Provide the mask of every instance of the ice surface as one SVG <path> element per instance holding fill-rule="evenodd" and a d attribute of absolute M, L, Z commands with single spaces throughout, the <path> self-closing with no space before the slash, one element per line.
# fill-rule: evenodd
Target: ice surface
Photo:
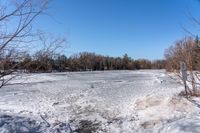
<path fill-rule="evenodd" d="M 181 131 L 182 127 L 179 126 L 182 119 L 187 119 L 186 126 L 191 123 L 189 118 L 193 118 L 195 123 L 198 125 L 196 122 L 198 118 L 194 117 L 199 111 L 199 108 L 193 103 L 182 97 L 175 96 L 184 88 L 174 80 L 169 77 L 164 70 L 141 70 L 139 71 L 107 71 L 85 72 L 76 72 L 37 74 L 25 74 L 15 79 L 6 86 L 0 89 L 0 108 L 1 112 L 0 116 L 0 131 L 6 131 L 10 128 L 18 130 L 34 130 L 40 132 L 48 131 L 49 132 L 55 132 L 59 130 L 63 132 L 69 132 L 72 130 L 75 132 L 113 132 L 117 133 L 128 132 L 152 132 Z M 29 121 L 30 123 L 25 127 L 15 123 L 17 121 Z M 3 116 L 9 116 L 9 120 Z"/>

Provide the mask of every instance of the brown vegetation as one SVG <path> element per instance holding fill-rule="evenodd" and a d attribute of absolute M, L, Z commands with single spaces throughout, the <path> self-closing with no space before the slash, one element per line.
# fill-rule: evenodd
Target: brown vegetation
<path fill-rule="evenodd" d="M 27 55 L 25 59 L 20 63 L 22 64 L 19 69 L 23 70 L 27 72 L 42 72 L 63 71 L 86 71 L 107 70 L 128 70 L 149 69 L 164 69 L 164 65 L 165 61 L 161 60 L 154 61 L 152 62 L 148 60 L 144 59 L 134 60 L 131 58 L 126 54 L 122 57 L 112 57 L 100 55 L 93 53 L 86 52 L 82 52 L 78 54 L 75 54 L 69 57 L 64 56 L 66 55 L 52 54 L 44 54 L 44 50 L 43 49 L 42 53 L 38 52 L 34 55 L 33 56 Z"/>
<path fill-rule="evenodd" d="M 198 71 L 200 70 L 200 46 L 199 39 L 197 36 L 195 39 L 191 37 L 187 37 L 183 39 L 176 42 L 174 46 L 172 46 L 165 51 L 166 65 L 166 69 L 169 71 L 179 71 L 180 67 L 180 62 L 185 62 L 187 66 L 188 74 L 188 81 L 186 81 L 192 85 L 192 87 L 185 86 L 187 87 L 187 88 L 192 90 L 190 95 L 196 95 L 198 92 L 197 88 L 198 83 L 196 83 L 200 81 L 198 75 L 197 77 L 197 72 L 195 72 L 195 70 Z"/>

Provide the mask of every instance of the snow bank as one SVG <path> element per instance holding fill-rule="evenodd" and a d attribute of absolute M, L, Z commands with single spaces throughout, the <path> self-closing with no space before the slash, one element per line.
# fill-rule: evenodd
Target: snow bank
<path fill-rule="evenodd" d="M 163 133 L 166 128 L 164 125 L 168 125 L 169 127 L 173 127 L 173 130 L 177 125 L 177 131 L 178 129 L 178 124 L 174 124 L 174 121 L 177 121 L 180 125 L 182 121 L 178 121 L 185 118 L 187 118 L 185 117 L 196 115 L 199 110 L 199 108 L 185 98 L 175 95 L 177 96 L 160 96 L 153 95 L 140 99 L 138 99 L 135 103 L 135 109 L 137 110 L 139 122 L 138 123 L 139 127 L 143 128 L 144 132 L 148 130 L 153 132 L 160 132 L 162 128 Z M 191 127 L 184 127 L 189 129 Z M 171 129 L 170 133 L 173 131 Z M 185 126 L 187 125 L 186 123 Z"/>
<path fill-rule="evenodd" d="M 160 132 L 173 133 L 199 133 L 200 129 L 200 116 L 198 114 L 188 117 L 180 119 L 169 124 L 166 124 L 162 129 L 161 127 Z"/>

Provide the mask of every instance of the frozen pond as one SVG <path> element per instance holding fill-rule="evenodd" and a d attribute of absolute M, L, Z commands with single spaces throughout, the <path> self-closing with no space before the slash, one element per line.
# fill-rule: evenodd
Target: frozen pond
<path fill-rule="evenodd" d="M 107 131 L 115 131 L 115 126 L 117 131 L 132 131 L 137 130 L 135 127 L 137 117 L 137 113 L 134 107 L 134 102 L 139 98 L 151 95 L 160 95 L 167 96 L 172 95 L 180 91 L 182 87 L 169 77 L 164 70 L 143 70 L 139 71 L 107 71 L 85 72 L 48 73 L 46 74 L 25 74 L 10 82 L 11 83 L 0 90 L 0 106 L 1 112 L 5 112 L 13 114 L 19 114 L 23 116 L 27 116 L 42 121 L 40 117 L 45 118 L 46 121 L 51 124 L 57 121 L 65 123 L 71 122 L 75 126 L 82 121 L 86 120 L 91 121 L 96 121 L 98 126 L 100 125 L 104 125 L 101 130 L 102 132 Z"/>

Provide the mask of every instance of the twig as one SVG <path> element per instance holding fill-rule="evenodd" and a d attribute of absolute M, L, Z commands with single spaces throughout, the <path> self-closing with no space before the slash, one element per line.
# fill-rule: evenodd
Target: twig
<path fill-rule="evenodd" d="M 49 128 L 51 125 L 41 114 L 40 116 L 45 123 L 46 123 Z"/>

